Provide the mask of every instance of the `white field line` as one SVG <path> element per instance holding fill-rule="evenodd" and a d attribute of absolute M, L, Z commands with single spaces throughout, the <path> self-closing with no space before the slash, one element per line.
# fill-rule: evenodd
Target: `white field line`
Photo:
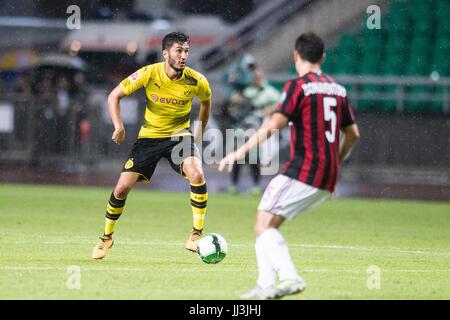
<path fill-rule="evenodd" d="M 321 249 L 340 250 L 349 251 L 369 252 L 376 251 L 388 253 L 399 253 L 423 255 L 429 255 L 450 256 L 450 252 L 436 251 L 430 248 L 419 248 L 415 249 L 411 248 L 385 247 L 356 246 L 336 245 L 331 244 L 327 245 L 308 244 L 288 243 L 288 246 L 292 248 Z M 183 243 L 176 241 L 162 241 L 154 240 L 150 241 L 142 240 L 128 240 L 120 240 L 116 242 L 117 244 L 135 246 L 183 246 Z M 79 238 L 75 238 L 68 241 L 54 240 L 56 241 L 49 241 L 43 240 L 41 244 L 48 245 L 77 245 L 82 244 L 93 245 L 98 240 L 86 237 L 81 237 Z M 36 239 L 32 241 L 27 240 L 7 241 L 3 241 L 4 244 L 26 245 L 28 244 L 35 243 L 40 240 Z M 254 243 L 229 243 L 229 246 L 234 247 L 254 247 Z"/>
<path fill-rule="evenodd" d="M 287 244 L 292 247 L 313 248 L 333 249 L 342 250 L 365 251 L 379 251 L 399 253 L 421 254 L 444 255 L 450 256 L 450 252 L 436 251 L 426 248 L 414 249 L 410 249 L 391 247 L 376 247 L 354 246 L 330 245 L 325 245 L 303 244 Z"/>
<path fill-rule="evenodd" d="M 13 265 L 9 266 L 0 266 L 0 271 L 61 271 L 66 272 L 68 267 L 60 266 L 22 266 Z M 136 272 L 149 272 L 151 268 L 135 267 L 125 267 L 103 266 L 80 266 L 80 271 L 113 271 Z M 300 269 L 299 273 L 348 273 L 367 274 L 366 269 Z M 450 269 L 382 269 L 381 273 L 446 273 L 450 274 Z M 188 273 L 192 272 L 196 273 L 201 272 L 217 272 L 217 269 L 209 269 L 189 268 L 182 268 L 180 269 L 176 269 L 177 272 Z M 232 268 L 230 269 L 220 269 L 220 272 L 236 272 L 237 268 Z"/>
<path fill-rule="evenodd" d="M 243 293 L 242 290 L 202 289 L 199 296 L 199 290 L 158 288 L 149 285 L 148 288 L 120 288 L 120 299 L 114 296 L 111 298 L 107 291 L 99 295 L 99 288 L 87 288 L 83 284 L 81 290 L 55 290 L 41 291 L 40 295 L 36 295 L 32 297 L 33 293 L 21 293 L 21 295 L 10 295 L 0 294 L 0 299 L 5 300 L 17 299 L 22 300 L 50 299 L 67 300 L 75 299 L 86 300 L 100 300 L 104 299 L 123 300 L 146 300 L 150 299 L 155 300 L 198 300 L 200 304 L 204 300 L 242 300 L 239 296 Z M 385 299 L 391 300 L 395 299 L 420 300 L 449 300 L 450 295 L 442 294 L 438 296 L 434 294 L 427 296 L 420 294 L 416 295 L 389 290 L 377 290 L 362 292 L 350 292 L 347 290 L 341 290 L 327 289 L 326 296 L 324 294 L 323 289 L 308 288 L 308 293 L 316 294 L 316 297 L 309 297 L 305 299 L 302 295 L 293 296 L 288 300 L 297 301 L 316 299 L 324 299 L 343 300 L 360 299 L 364 300 Z M 77 293 L 84 294 L 77 297 L 72 298 Z M 182 296 L 173 297 L 174 294 L 179 294 Z M 95 294 L 91 297 L 86 295 Z M 213 294 L 218 296 L 207 296 Z M 224 297 L 226 293 L 227 297 Z"/>

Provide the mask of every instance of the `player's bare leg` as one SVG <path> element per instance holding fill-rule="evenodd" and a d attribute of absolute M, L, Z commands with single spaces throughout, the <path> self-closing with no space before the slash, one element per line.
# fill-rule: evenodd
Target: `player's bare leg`
<path fill-rule="evenodd" d="M 112 237 L 117 221 L 122 213 L 126 198 L 129 193 L 139 178 L 139 174 L 132 172 L 122 172 L 108 203 L 106 212 L 105 227 L 103 235 L 100 238 L 101 241 L 95 246 L 92 252 L 92 257 L 95 259 L 103 259 L 107 255 L 107 251 L 113 246 L 113 241 Z"/>
<path fill-rule="evenodd" d="M 264 232 L 268 229 L 273 228 L 278 229 L 285 220 L 285 218 L 281 216 L 265 211 L 259 211 L 257 212 L 256 221 L 254 225 L 253 230 L 256 238 L 257 237 L 258 237 Z"/>
<path fill-rule="evenodd" d="M 256 221 L 254 227 L 254 231 L 256 238 L 256 251 L 259 276 L 257 282 L 257 286 L 248 293 L 241 296 L 242 298 L 271 299 L 277 299 L 290 294 L 294 294 L 302 292 L 305 288 L 305 284 L 302 278 L 296 273 L 295 268 L 290 257 L 287 246 L 283 238 L 278 229 L 285 220 L 284 217 L 265 211 L 258 211 Z M 275 278 L 276 274 L 272 271 L 276 269 L 280 278 L 280 282 L 275 288 Z"/>
<path fill-rule="evenodd" d="M 195 157 L 188 157 L 183 162 L 182 169 L 190 183 L 191 189 L 191 204 L 193 216 L 193 229 L 185 245 L 185 249 L 196 252 L 198 247 L 198 240 L 201 238 L 203 229 L 208 196 L 205 178 L 202 168 L 201 161 Z"/>

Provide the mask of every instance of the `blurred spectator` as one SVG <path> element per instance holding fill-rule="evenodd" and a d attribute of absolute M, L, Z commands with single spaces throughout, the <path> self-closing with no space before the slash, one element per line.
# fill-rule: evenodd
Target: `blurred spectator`
<path fill-rule="evenodd" d="M 31 79 L 29 73 L 23 72 L 18 76 L 17 80 L 14 85 L 13 94 L 14 95 L 13 99 L 15 107 L 14 118 L 14 123 L 16 124 L 27 125 L 29 117 L 29 113 L 32 109 L 35 102 Z M 32 130 L 28 128 L 24 130 L 15 130 L 15 136 L 18 141 L 25 141 L 28 135 L 28 130 Z"/>
<path fill-rule="evenodd" d="M 88 84 L 85 75 L 82 73 L 77 73 L 74 77 L 74 87 L 73 106 L 75 126 L 75 136 L 74 147 L 77 154 L 84 151 L 80 149 L 87 149 L 82 147 L 82 143 L 87 142 L 89 137 L 90 125 L 89 113 L 88 104 Z"/>
<path fill-rule="evenodd" d="M 271 114 L 279 100 L 280 94 L 276 89 L 267 83 L 264 79 L 264 71 L 258 68 L 254 70 L 251 84 L 241 91 L 237 90 L 231 96 L 228 110 L 230 117 L 234 123 L 234 128 L 249 129 L 258 129 L 264 119 Z M 257 163 L 249 163 L 250 168 L 253 181 L 252 194 L 259 194 L 261 191 L 259 184 L 260 180 L 260 161 L 262 157 L 266 158 L 263 163 L 268 164 L 272 157 L 271 154 L 275 148 L 278 151 L 276 136 L 274 136 L 265 143 L 259 149 L 259 154 L 250 155 L 250 159 L 257 159 Z M 229 193 L 237 193 L 237 187 L 242 165 L 236 164 L 233 168 L 231 178 L 232 178 L 231 185 L 229 189 Z M 258 152 L 256 148 L 253 152 Z"/>
<path fill-rule="evenodd" d="M 0 96 L 2 97 L 6 96 L 6 95 L 7 89 L 6 91 L 5 85 L 6 85 L 2 78 L 0 76 Z"/>
<path fill-rule="evenodd" d="M 260 68 L 256 68 L 253 74 L 253 80 L 251 84 L 243 90 L 243 97 L 249 100 L 253 108 L 253 112 L 250 117 L 254 117 L 258 127 L 259 127 L 263 118 L 270 116 L 275 107 L 279 101 L 280 97 L 280 92 L 275 88 L 268 83 L 265 79 L 264 71 Z"/>
<path fill-rule="evenodd" d="M 233 63 L 224 70 L 222 77 L 222 83 L 223 103 L 220 112 L 220 117 L 222 120 L 223 130 L 232 126 L 232 125 L 237 120 L 233 118 L 229 110 L 232 106 L 233 102 L 230 101 L 231 96 L 237 93 L 241 93 L 246 87 L 250 85 L 253 79 L 253 72 L 256 66 L 254 57 L 249 54 L 243 54 L 240 59 Z"/>
<path fill-rule="evenodd" d="M 43 78 L 38 88 L 38 93 L 36 101 L 36 109 L 33 118 L 36 119 L 34 123 L 35 127 L 34 134 L 35 139 L 34 144 L 32 160 L 32 164 L 38 164 L 39 157 L 55 151 L 56 127 L 56 112 L 57 98 L 51 78 L 47 76 Z"/>
<path fill-rule="evenodd" d="M 241 91 L 245 88 L 250 85 L 253 79 L 254 72 L 253 72 L 256 67 L 255 60 L 253 56 L 249 54 L 243 54 L 238 61 L 233 63 L 225 69 L 223 74 L 222 81 L 224 98 L 226 99 L 230 97 L 231 93 L 235 91 Z"/>
<path fill-rule="evenodd" d="M 89 93 L 88 88 L 89 86 L 83 73 L 77 73 L 74 77 L 74 105 L 75 103 L 74 109 L 79 113 L 81 118 L 87 118 L 88 116 L 87 102 Z"/>
<path fill-rule="evenodd" d="M 249 100 L 253 109 L 253 113 L 247 117 L 246 122 L 249 123 L 253 123 L 253 128 L 258 128 L 264 121 L 268 119 L 278 103 L 281 95 L 279 91 L 265 80 L 265 75 L 263 69 L 257 68 L 254 73 L 254 78 L 252 84 L 245 89 L 243 93 L 244 97 Z M 259 146 L 261 152 L 259 156 L 260 163 L 264 165 L 268 164 L 273 157 L 273 155 L 279 151 L 278 140 L 276 136 L 273 136 L 264 143 Z M 289 127 L 285 129 L 289 131 Z"/>
<path fill-rule="evenodd" d="M 33 95 L 33 93 L 31 81 L 30 76 L 29 74 L 24 72 L 25 73 L 20 74 L 15 85 L 14 92 L 18 96 L 23 99 L 31 99 Z"/>
<path fill-rule="evenodd" d="M 69 130 L 72 124 L 69 123 L 71 112 L 70 82 L 68 80 L 66 76 L 61 76 L 57 82 L 57 89 L 56 93 L 57 97 L 56 113 L 57 135 L 55 143 L 56 149 L 56 153 L 61 154 L 67 153 L 68 149 L 69 136 L 70 132 Z"/>

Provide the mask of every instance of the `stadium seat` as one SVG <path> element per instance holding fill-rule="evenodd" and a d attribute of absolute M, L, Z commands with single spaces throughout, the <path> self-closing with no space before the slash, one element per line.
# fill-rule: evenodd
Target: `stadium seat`
<path fill-rule="evenodd" d="M 337 60 L 337 62 L 334 68 L 335 72 L 335 74 L 354 74 L 356 71 L 357 63 L 358 59 L 356 54 L 352 53 L 348 53 L 346 54 L 339 54 Z"/>
<path fill-rule="evenodd" d="M 422 0 L 410 0 L 407 6 L 408 8 L 409 14 L 414 21 L 415 24 L 424 21 L 428 22 L 432 21 L 432 20 L 434 13 L 433 7 L 433 3 L 432 1 Z"/>
<path fill-rule="evenodd" d="M 449 41 L 445 38 L 441 38 L 437 40 L 433 49 L 431 71 L 435 71 L 439 73 L 440 76 L 450 76 L 450 62 L 448 58 L 450 55 L 450 45 Z"/>
<path fill-rule="evenodd" d="M 433 103 L 426 101 L 427 100 L 417 98 L 412 100 L 408 101 L 405 102 L 404 111 L 407 112 L 419 112 L 430 111 L 431 109 L 431 104 Z M 407 92 L 413 94 L 433 94 L 433 88 L 428 86 L 414 86 L 407 89 Z"/>
<path fill-rule="evenodd" d="M 383 27 L 385 27 L 391 33 L 405 33 L 409 31 L 410 25 L 410 15 L 408 9 L 408 7 L 403 4 L 399 2 L 395 2 L 391 4 L 390 10 L 386 16 L 385 14 Z"/>
<path fill-rule="evenodd" d="M 393 95 L 392 99 L 382 101 L 380 104 L 385 112 L 389 112 L 393 113 L 398 110 L 397 109 L 397 103 L 395 95 L 399 89 L 399 87 L 395 85 L 389 85 L 384 88 L 385 96 L 392 95 Z"/>
<path fill-rule="evenodd" d="M 430 67 L 429 59 L 430 53 L 430 47 L 429 38 L 421 35 L 413 37 L 409 54 L 409 59 L 407 59 L 407 64 L 405 70 L 405 74 L 409 76 L 429 76 L 431 72 Z M 425 111 L 427 106 L 424 100 L 411 100 L 405 102 L 405 111 L 410 112 Z M 430 93 L 430 87 L 424 86 L 414 86 L 411 88 L 409 88 L 407 92 L 412 93 Z"/>
<path fill-rule="evenodd" d="M 336 59 L 336 55 L 335 50 L 326 50 L 326 55 L 324 63 L 322 65 L 322 70 L 326 73 L 330 74 L 334 74 L 335 72 Z"/>
<path fill-rule="evenodd" d="M 386 111 L 384 110 L 385 106 L 384 103 L 380 100 L 368 99 L 360 99 L 359 102 L 358 106 L 358 110 L 363 111 Z M 367 94 L 369 95 L 377 93 L 382 93 L 383 91 L 383 86 L 377 85 L 364 85 L 360 87 L 361 91 L 361 94 Z"/>
<path fill-rule="evenodd" d="M 441 0 L 443 1 L 437 1 L 434 12 L 434 16 L 435 16 L 437 22 L 442 23 L 450 23 L 448 19 L 448 18 L 450 15 L 450 6 L 449 6 L 447 1 L 445 0 Z"/>
<path fill-rule="evenodd" d="M 440 113 L 444 112 L 444 105 L 443 101 L 436 101 L 432 101 L 430 105 L 430 111 L 434 113 Z M 435 87 L 433 91 L 435 97 L 439 97 L 443 100 L 444 90 L 442 87 Z M 449 95 L 450 93 L 450 88 L 447 88 L 447 91 Z"/>
<path fill-rule="evenodd" d="M 334 48 L 327 48 L 327 58 L 323 66 L 324 71 L 333 75 L 356 74 L 364 75 L 407 76 L 428 77 L 433 72 L 437 72 L 441 78 L 450 76 L 450 6 L 448 0 L 410 0 L 406 1 L 393 1 L 389 6 L 388 13 L 382 15 L 382 30 L 368 29 L 365 24 L 366 20 L 362 21 L 360 31 L 353 34 L 344 34 L 339 37 L 338 45 Z M 404 110 L 408 112 L 442 112 L 444 104 L 440 101 L 427 103 L 423 101 L 417 100 L 415 101 L 405 101 Z M 397 109 L 397 103 L 394 96 L 393 99 L 383 101 L 361 100 L 358 104 L 359 110 L 370 110 L 392 112 Z M 362 93 L 384 92 L 391 95 L 399 90 L 396 85 L 379 86 L 373 85 L 355 86 L 351 90 L 360 89 Z M 424 86 L 413 86 L 404 90 L 410 93 L 432 93 L 441 94 L 443 89 Z"/>

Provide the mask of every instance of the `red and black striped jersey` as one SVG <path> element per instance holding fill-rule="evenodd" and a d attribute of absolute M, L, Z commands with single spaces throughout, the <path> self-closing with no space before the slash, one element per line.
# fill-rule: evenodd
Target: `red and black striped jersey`
<path fill-rule="evenodd" d="M 355 119 L 352 109 L 348 101 L 346 89 L 337 83 L 330 77 L 322 73 L 309 72 L 305 76 L 289 81 L 285 84 L 280 102 L 277 106 L 276 111 L 285 115 L 291 123 L 290 158 L 281 171 L 285 175 L 317 188 L 333 192 L 339 172 L 339 151 L 340 129 L 353 124 Z"/>

